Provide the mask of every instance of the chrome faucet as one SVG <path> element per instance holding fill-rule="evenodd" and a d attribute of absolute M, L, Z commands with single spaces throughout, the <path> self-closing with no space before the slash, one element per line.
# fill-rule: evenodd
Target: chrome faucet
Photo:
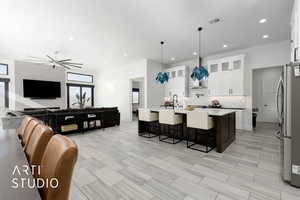
<path fill-rule="evenodd" d="M 175 102 L 177 106 L 178 102 L 178 96 L 179 95 L 175 94 L 173 96 L 173 110 L 175 107 Z M 175 99 L 176 96 L 176 101 Z"/>

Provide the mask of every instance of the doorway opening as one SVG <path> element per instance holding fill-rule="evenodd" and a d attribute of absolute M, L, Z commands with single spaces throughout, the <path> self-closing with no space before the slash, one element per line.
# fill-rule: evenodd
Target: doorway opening
<path fill-rule="evenodd" d="M 145 104 L 144 91 L 144 78 L 142 77 L 138 78 L 131 79 L 131 83 L 130 93 L 129 98 L 130 96 L 130 109 L 131 117 L 132 121 L 137 121 L 138 119 L 138 109 L 140 108 L 144 108 Z"/>
<path fill-rule="evenodd" d="M 278 87 L 279 82 L 283 72 L 283 66 L 276 66 L 274 67 L 262 68 L 253 70 L 253 87 L 252 85 L 253 91 L 252 95 L 253 109 L 253 115 L 256 115 L 256 122 L 273 123 L 279 123 L 278 115 L 277 111 Z"/>

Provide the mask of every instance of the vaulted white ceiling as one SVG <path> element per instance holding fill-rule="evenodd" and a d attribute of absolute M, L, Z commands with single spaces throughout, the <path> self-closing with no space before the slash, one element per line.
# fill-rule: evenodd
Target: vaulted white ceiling
<path fill-rule="evenodd" d="M 171 57 L 181 60 L 193 57 L 193 52 L 197 50 L 197 27 L 203 26 L 204 55 L 262 44 L 285 40 L 289 39 L 290 31 L 289 23 L 292 9 L 293 0 L 47 0 L 28 0 L 24 1 L 14 0 L 2 0 L 0 15 L 0 55 L 20 59 L 30 56 L 43 56 L 58 50 L 61 57 L 70 57 L 77 61 L 84 62 L 87 67 L 95 68 L 99 67 L 117 65 L 121 63 L 127 63 L 139 58 L 148 58 L 160 61 L 160 41 L 165 40 L 165 62 L 171 62 Z M 220 18 L 222 22 L 211 25 L 207 22 L 215 18 Z M 262 18 L 267 18 L 267 23 L 261 24 L 257 22 Z M 269 39 L 261 39 L 264 34 L 270 35 Z M 223 44 L 227 44 L 228 48 L 222 49 Z M 129 56 L 124 56 L 125 52 Z"/>

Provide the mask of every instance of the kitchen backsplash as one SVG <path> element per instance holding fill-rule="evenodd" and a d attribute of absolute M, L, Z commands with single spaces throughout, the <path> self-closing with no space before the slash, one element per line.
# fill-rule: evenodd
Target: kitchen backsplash
<path fill-rule="evenodd" d="M 190 97 L 186 98 L 186 105 L 210 105 L 212 100 L 218 100 L 223 107 L 234 108 L 245 108 L 246 106 L 246 97 L 244 96 L 235 96 L 213 97 L 209 97 L 205 95 L 206 96 L 201 96 L 198 98 L 195 96 Z"/>

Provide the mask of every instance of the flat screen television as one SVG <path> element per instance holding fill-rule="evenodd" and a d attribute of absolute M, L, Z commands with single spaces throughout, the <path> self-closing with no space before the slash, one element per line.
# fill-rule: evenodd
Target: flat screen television
<path fill-rule="evenodd" d="M 61 83 L 59 82 L 49 81 L 35 80 L 23 79 L 23 91 L 24 97 L 35 98 L 43 99 L 60 98 L 61 96 Z"/>

